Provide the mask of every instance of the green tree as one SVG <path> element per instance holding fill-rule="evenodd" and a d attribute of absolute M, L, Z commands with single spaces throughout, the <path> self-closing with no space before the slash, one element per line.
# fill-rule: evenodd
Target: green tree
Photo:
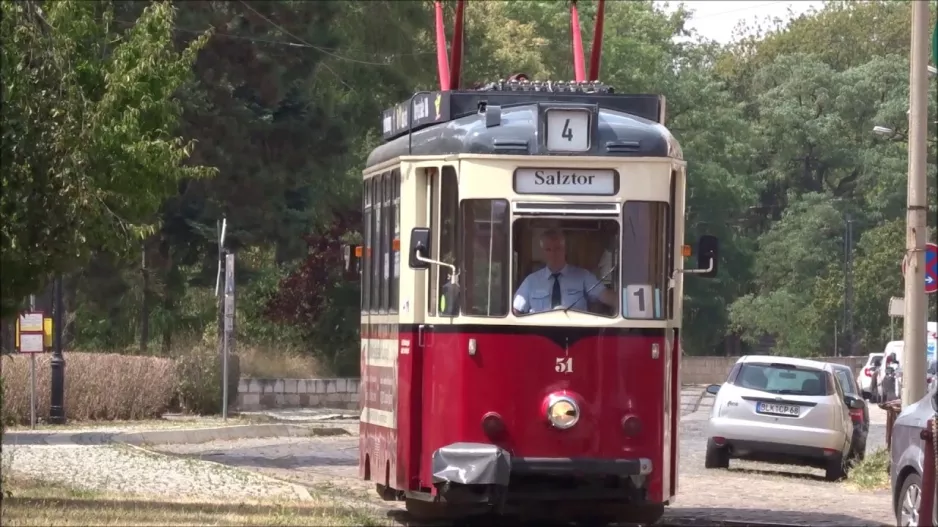
<path fill-rule="evenodd" d="M 169 3 L 152 3 L 125 31 L 115 31 L 113 11 L 110 2 L 52 1 L 2 2 L 2 71 L 3 134 L 0 206 L 4 219 L 0 228 L 3 246 L 0 293 L 4 318 L 16 312 L 23 297 L 39 290 L 53 273 L 65 273 L 80 267 L 92 253 L 103 251 L 123 252 L 156 228 L 156 213 L 162 201 L 183 179 L 200 179 L 213 173 L 209 168 L 188 164 L 193 144 L 179 137 L 177 124 L 182 109 L 176 95 L 191 78 L 191 66 L 205 38 L 196 39 L 180 53 L 173 48 L 172 35 L 175 11 Z"/>

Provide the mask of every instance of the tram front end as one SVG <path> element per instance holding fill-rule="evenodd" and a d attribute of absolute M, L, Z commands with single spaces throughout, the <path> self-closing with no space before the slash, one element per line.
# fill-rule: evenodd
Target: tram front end
<path fill-rule="evenodd" d="M 602 93 L 490 92 L 426 94 L 438 101 L 424 113 L 397 112 L 397 123 L 407 116 L 407 133 L 374 150 L 365 176 L 398 170 L 394 224 L 376 232 L 400 233 L 386 246 L 401 248 L 400 258 L 387 252 L 391 269 L 373 261 L 371 277 L 397 274 L 397 314 L 363 313 L 363 376 L 362 472 L 387 499 L 405 499 L 408 510 L 419 516 L 461 515 L 481 512 L 645 522 L 654 522 L 677 493 L 681 303 L 684 273 L 714 276 L 718 258 L 715 238 L 705 236 L 697 243 L 698 267 L 685 270 L 683 210 L 686 167 L 676 141 L 663 125 L 663 98 Z M 368 409 L 369 391 L 385 392 L 370 365 L 375 341 L 390 340 L 393 352 L 393 422 L 376 423 Z M 366 233 L 364 256 L 374 254 L 375 237 Z M 412 123 L 418 115 L 434 124 L 421 128 Z M 405 108 L 412 112 L 422 102 L 420 93 Z M 371 338 L 376 327 L 385 337 Z"/>

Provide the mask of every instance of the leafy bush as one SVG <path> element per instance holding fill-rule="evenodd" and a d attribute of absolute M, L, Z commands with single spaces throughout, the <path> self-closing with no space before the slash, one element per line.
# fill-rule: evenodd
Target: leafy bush
<path fill-rule="evenodd" d="M 220 413 L 222 393 L 222 363 L 220 354 L 214 346 L 201 345 L 191 349 L 187 354 L 177 357 L 175 365 L 176 391 L 181 407 L 188 412 L 203 415 Z M 230 408 L 235 402 L 240 374 L 239 362 L 237 354 L 230 354 L 229 359 L 229 378 L 228 403 Z"/>
<path fill-rule="evenodd" d="M 133 420 L 159 417 L 166 411 L 173 396 L 175 383 L 173 361 L 166 358 L 91 353 L 71 352 L 66 354 L 65 403 L 66 419 L 71 420 Z M 25 424 L 29 423 L 29 358 L 25 356 L 5 356 L 0 374 L 5 390 L 2 403 L 2 413 L 7 422 Z M 50 400 L 50 355 L 44 354 L 37 357 L 37 416 L 48 416 Z"/>
<path fill-rule="evenodd" d="M 282 280 L 278 291 L 269 301 L 266 314 L 271 320 L 305 329 L 305 339 L 317 360 L 332 373 L 340 376 L 357 374 L 359 368 L 358 341 L 358 321 L 360 310 L 360 286 L 357 273 L 344 273 L 343 238 L 354 232 L 352 225 L 360 225 L 361 215 L 357 210 L 343 214 L 336 213 L 332 224 L 326 228 L 305 237 L 309 249 L 307 258 L 288 276 Z"/>

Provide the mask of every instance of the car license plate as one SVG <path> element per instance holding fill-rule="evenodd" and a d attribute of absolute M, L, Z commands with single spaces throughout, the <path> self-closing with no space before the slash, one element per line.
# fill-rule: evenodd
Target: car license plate
<path fill-rule="evenodd" d="M 758 402 L 756 409 L 757 413 L 790 416 L 796 417 L 800 415 L 800 406 L 794 405 Z"/>

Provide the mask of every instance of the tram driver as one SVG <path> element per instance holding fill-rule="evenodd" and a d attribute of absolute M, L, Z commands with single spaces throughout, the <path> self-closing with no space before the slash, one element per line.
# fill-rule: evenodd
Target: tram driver
<path fill-rule="evenodd" d="M 615 309 L 617 305 L 616 295 L 599 282 L 598 278 L 590 271 L 567 263 L 565 236 L 557 229 L 550 229 L 542 233 L 539 241 L 546 263 L 545 267 L 529 274 L 522 282 L 514 296 L 513 307 L 516 314 L 525 314 L 538 313 L 572 305 L 573 309 L 588 311 L 588 303 L 587 299 L 600 302 Z"/>

